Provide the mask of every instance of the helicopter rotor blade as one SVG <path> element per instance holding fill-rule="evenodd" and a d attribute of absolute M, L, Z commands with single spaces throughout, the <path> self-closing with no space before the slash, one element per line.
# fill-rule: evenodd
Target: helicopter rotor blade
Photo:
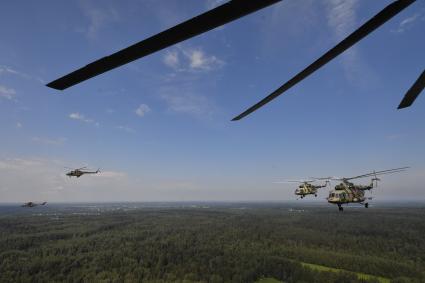
<path fill-rule="evenodd" d="M 310 177 L 311 179 L 318 180 L 328 180 L 336 177 L 327 176 L 329 177 Z"/>
<path fill-rule="evenodd" d="M 353 177 L 345 178 L 345 180 L 349 180 L 361 178 L 377 176 L 378 175 L 392 174 L 393 173 L 402 172 L 411 167 L 400 167 L 402 168 L 397 168 L 385 170 L 379 171 L 375 171 L 361 175 L 355 176 Z"/>
<path fill-rule="evenodd" d="M 397 0 L 390 4 L 343 40 L 299 73 L 266 97 L 237 116 L 232 119 L 233 122 L 241 119 L 260 108 L 285 92 L 303 80 L 339 55 L 365 37 L 411 4 L 417 0 Z"/>
<path fill-rule="evenodd" d="M 244 0 L 232 0 L 226 3 L 195 17 L 137 43 L 110 55 L 102 58 L 68 74 L 47 84 L 47 86 L 58 90 L 62 90 L 96 76 L 128 63 L 161 50 L 175 44 L 193 37 L 223 25 L 247 15 L 271 5 L 281 1 L 282 0 L 252 0 L 248 1 Z"/>
<path fill-rule="evenodd" d="M 279 182 L 286 183 L 311 183 L 316 181 L 314 179 L 310 180 L 303 180 L 305 179 L 299 180 L 294 180 L 291 179 L 287 180 L 283 180 Z"/>
<path fill-rule="evenodd" d="M 422 73 L 411 87 L 407 92 L 400 103 L 397 109 L 401 109 L 406 108 L 411 106 L 422 91 L 424 89 L 425 85 L 425 69 Z"/>

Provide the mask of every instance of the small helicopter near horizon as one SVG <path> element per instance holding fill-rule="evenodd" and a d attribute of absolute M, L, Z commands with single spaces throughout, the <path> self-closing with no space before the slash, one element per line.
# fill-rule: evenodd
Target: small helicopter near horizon
<path fill-rule="evenodd" d="M 28 203 L 24 203 L 21 207 L 31 207 L 40 206 L 38 205 L 43 206 L 47 204 L 47 202 L 38 203 L 30 202 L 26 202 Z"/>
<path fill-rule="evenodd" d="M 300 184 L 296 190 L 295 189 L 294 194 L 298 196 L 302 199 L 308 195 L 313 195 L 317 198 L 317 192 L 319 188 L 321 188 L 325 187 L 329 184 L 330 184 L 329 180 L 325 179 L 325 184 L 323 185 L 313 185 L 312 183 L 320 179 L 313 178 L 310 180 L 286 180 L 279 182 L 274 182 L 277 183 L 298 183 Z"/>
<path fill-rule="evenodd" d="M 95 171 L 86 171 L 82 170 L 87 168 L 88 167 L 85 167 L 87 166 L 75 169 L 74 169 L 66 167 L 64 168 L 73 169 L 67 173 L 65 174 L 69 177 L 73 177 L 73 176 L 78 178 L 85 174 L 95 174 L 100 173 L 100 169 L 98 169 Z"/>
<path fill-rule="evenodd" d="M 364 205 L 366 209 L 369 207 L 369 203 L 366 201 L 373 199 L 370 197 L 366 197 L 365 194 L 366 191 L 370 191 L 378 186 L 378 182 L 380 179 L 376 176 L 381 175 L 403 172 L 410 167 L 400 167 L 402 168 L 397 168 L 379 171 L 375 171 L 360 175 L 348 178 L 346 177 L 341 178 L 337 177 L 332 177 L 318 178 L 316 179 L 329 180 L 327 181 L 336 180 L 342 182 L 338 184 L 329 193 L 327 200 L 329 203 L 338 205 L 339 211 L 343 211 L 342 204 L 354 203 L 358 203 Z M 368 177 L 372 177 L 371 181 L 369 185 L 357 185 L 349 181 L 352 180 L 362 178 L 366 178 Z"/>

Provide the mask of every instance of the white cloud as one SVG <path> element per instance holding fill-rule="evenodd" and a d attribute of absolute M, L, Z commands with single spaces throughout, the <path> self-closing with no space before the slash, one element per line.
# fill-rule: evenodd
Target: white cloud
<path fill-rule="evenodd" d="M 225 62 L 213 55 L 208 55 L 202 50 L 198 48 L 197 49 L 191 48 L 185 48 L 180 46 L 175 50 L 169 51 L 164 55 L 163 60 L 164 64 L 176 70 L 181 72 L 186 71 L 209 71 L 218 69 L 225 65 Z M 182 55 L 182 59 L 180 59 L 180 52 Z"/>
<path fill-rule="evenodd" d="M 417 19 L 419 18 L 420 14 L 418 13 L 415 14 L 401 21 L 397 29 L 393 30 L 392 31 L 392 32 L 401 33 L 410 28 Z"/>
<path fill-rule="evenodd" d="M 133 133 L 137 132 L 132 128 L 127 126 L 123 126 L 122 125 L 115 127 L 120 130 L 125 131 L 129 133 Z"/>
<path fill-rule="evenodd" d="M 31 140 L 34 142 L 47 145 L 61 145 L 65 143 L 67 139 L 65 138 L 51 139 L 49 138 L 33 137 Z"/>
<path fill-rule="evenodd" d="M 229 1 L 227 0 L 207 0 L 206 5 L 207 9 L 209 10 L 217 7 L 218 6 L 219 6 Z"/>
<path fill-rule="evenodd" d="M 85 115 L 78 113 L 80 112 L 77 112 L 69 114 L 69 118 L 72 119 L 82 121 L 82 122 L 94 124 L 94 125 L 99 126 L 99 123 L 94 121 L 93 119 L 89 119 L 84 116 Z"/>
<path fill-rule="evenodd" d="M 35 80 L 39 82 L 44 84 L 45 82 L 44 80 L 38 77 L 30 75 L 26 73 L 19 71 L 16 70 L 10 67 L 6 66 L 2 65 L 4 66 L 0 66 L 0 75 L 4 74 L 8 74 L 13 75 L 26 79 L 31 80 Z"/>
<path fill-rule="evenodd" d="M 179 56 L 177 51 L 167 51 L 163 59 L 164 64 L 172 68 L 177 68 L 179 65 Z"/>
<path fill-rule="evenodd" d="M 212 114 L 214 108 L 210 100 L 206 96 L 190 92 L 186 92 L 176 91 L 171 88 L 167 90 L 163 89 L 163 90 L 160 96 L 163 101 L 167 104 L 168 109 L 174 112 L 190 114 L 199 116 L 204 115 L 208 116 L 208 115 Z"/>
<path fill-rule="evenodd" d="M 190 50 L 186 50 L 185 49 L 184 54 L 189 60 L 189 65 L 192 70 L 211 70 L 219 68 L 223 66 L 225 62 L 212 55 L 206 55 L 202 50 L 196 49 L 192 49 Z"/>
<path fill-rule="evenodd" d="M 150 108 L 149 106 L 145 104 L 141 104 L 136 110 L 135 112 L 138 116 L 143 117 L 152 110 Z"/>
<path fill-rule="evenodd" d="M 9 67 L 5 66 L 0 66 L 0 75 L 5 73 L 17 75 L 18 73 L 17 71 Z"/>
<path fill-rule="evenodd" d="M 98 174 L 92 176 L 94 176 L 98 178 L 103 178 L 116 179 L 120 179 L 128 177 L 126 176 L 128 175 L 124 172 L 114 171 L 102 171 Z"/>
<path fill-rule="evenodd" d="M 327 19 L 328 25 L 332 30 L 338 42 L 353 32 L 359 25 L 357 17 L 357 12 L 359 4 L 359 0 L 332 0 L 325 2 L 327 13 Z M 361 57 L 357 47 L 356 46 L 352 46 L 341 55 L 341 60 L 345 75 L 347 80 L 358 87 L 364 86 L 376 78 L 376 76 L 365 61 Z"/>
<path fill-rule="evenodd" d="M 97 36 L 99 31 L 109 23 L 118 21 L 120 17 L 115 9 L 110 6 L 108 7 L 101 7 L 98 5 L 94 8 L 90 1 L 81 1 L 82 5 L 81 6 L 83 12 L 89 21 L 89 24 L 87 28 L 83 30 L 83 31 L 89 39 L 95 39 Z"/>
<path fill-rule="evenodd" d="M 358 0 L 331 0 L 326 2 L 328 13 L 327 17 L 328 21 L 328 25 L 333 29 L 336 35 L 338 40 L 340 40 L 355 29 L 356 21 L 356 12 L 358 4 Z"/>
<path fill-rule="evenodd" d="M 16 93 L 16 91 L 12 88 L 8 88 L 2 85 L 0 85 L 0 98 L 2 98 L 6 99 L 11 100 L 15 97 Z"/>
<path fill-rule="evenodd" d="M 36 159 L 26 159 L 14 158 L 12 159 L 8 159 L 0 160 L 0 169 L 5 170 L 23 170 L 28 167 L 35 167 L 41 165 L 42 163 L 40 160 Z"/>

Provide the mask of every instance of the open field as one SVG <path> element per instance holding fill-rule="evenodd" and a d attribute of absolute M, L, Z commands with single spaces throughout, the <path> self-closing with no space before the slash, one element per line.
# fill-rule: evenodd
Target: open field
<path fill-rule="evenodd" d="M 342 269 L 332 268 L 321 265 L 306 263 L 300 263 L 304 266 L 310 268 L 314 270 L 328 272 L 350 272 Z M 381 283 L 390 283 L 390 279 L 378 276 L 374 276 L 369 274 L 359 273 L 361 272 L 355 272 L 356 275 L 361 279 L 369 280 L 374 279 L 380 282 Z"/>
<path fill-rule="evenodd" d="M 424 280 L 425 260 L 425 245 L 423 238 L 425 231 L 425 209 L 420 206 L 410 207 L 375 207 L 367 209 L 350 208 L 340 214 L 334 207 L 293 204 L 208 203 L 186 204 L 108 204 L 52 205 L 28 209 L 9 206 L 0 208 L 0 282 L 59 281 L 95 282 L 105 280 L 109 282 L 183 282 L 255 282 L 264 277 L 286 282 L 419 282 Z"/>

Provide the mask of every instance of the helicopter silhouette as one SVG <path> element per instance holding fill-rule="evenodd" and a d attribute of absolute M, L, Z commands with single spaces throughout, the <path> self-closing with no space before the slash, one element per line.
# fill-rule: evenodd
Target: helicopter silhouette
<path fill-rule="evenodd" d="M 20 207 L 33 207 L 41 205 L 43 206 L 47 204 L 47 202 L 37 203 L 32 202 L 28 202 L 24 204 Z"/>
<path fill-rule="evenodd" d="M 87 168 L 88 167 L 83 167 L 75 169 L 74 169 L 70 171 L 67 173 L 65 174 L 69 177 L 76 177 L 78 178 L 85 174 L 95 174 L 100 173 L 100 170 L 98 169 L 95 171 L 86 171 L 82 170 Z M 73 168 L 70 168 L 66 167 L 66 168 L 71 169 Z"/>

